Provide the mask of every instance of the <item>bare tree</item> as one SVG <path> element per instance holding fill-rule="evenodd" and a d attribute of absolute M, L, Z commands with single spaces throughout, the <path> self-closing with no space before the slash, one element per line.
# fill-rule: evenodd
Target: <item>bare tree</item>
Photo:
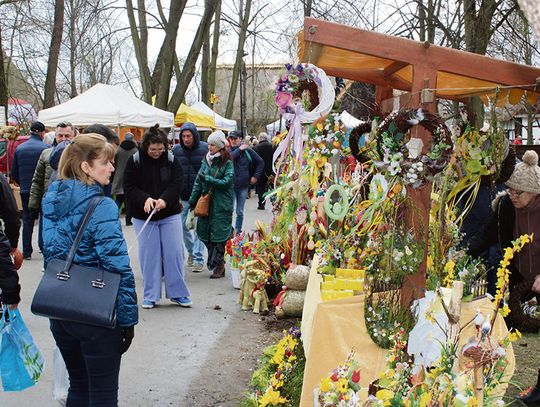
<path fill-rule="evenodd" d="M 55 0 L 54 17 L 53 30 L 50 44 L 46 78 L 45 82 L 44 101 L 44 108 L 55 106 L 55 102 L 54 98 L 56 89 L 56 78 L 61 45 L 62 41 L 64 18 L 64 0 Z"/>
<path fill-rule="evenodd" d="M 238 42 L 235 61 L 232 74 L 230 89 L 227 101 L 225 113 L 226 117 L 231 117 L 233 113 L 235 99 L 244 55 L 244 45 L 246 40 L 248 28 L 250 21 L 250 17 L 252 2 L 252 0 L 241 0 L 239 1 L 238 26 L 239 31 L 238 34 Z"/>

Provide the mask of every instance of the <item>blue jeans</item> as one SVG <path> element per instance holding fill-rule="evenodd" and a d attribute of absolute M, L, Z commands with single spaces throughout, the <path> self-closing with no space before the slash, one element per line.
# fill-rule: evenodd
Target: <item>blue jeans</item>
<path fill-rule="evenodd" d="M 241 233 L 242 229 L 244 214 L 244 208 L 245 204 L 248 194 L 249 186 L 239 188 L 235 188 L 234 192 L 235 192 L 236 213 L 235 230 L 236 233 Z"/>
<path fill-rule="evenodd" d="M 28 206 L 30 194 L 28 193 L 20 193 L 22 203 L 23 211 L 22 241 L 23 245 L 23 256 L 26 257 L 31 256 L 33 251 L 32 244 L 32 237 L 35 219 L 33 213 Z"/>
<path fill-rule="evenodd" d="M 50 319 L 50 328 L 68 370 L 70 384 L 66 407 L 91 407 L 95 406 L 108 407 L 116 407 L 118 403 L 118 387 L 121 356 L 120 349 L 123 340 L 122 329 L 118 327 L 114 329 L 103 328 L 77 323 Z"/>
<path fill-rule="evenodd" d="M 189 255 L 192 256 L 194 264 L 204 264 L 204 246 L 203 242 L 199 239 L 195 230 L 189 230 L 185 227 L 185 223 L 189 210 L 189 201 L 181 201 L 183 207 L 181 213 L 182 217 L 183 235 L 185 248 L 187 249 Z"/>

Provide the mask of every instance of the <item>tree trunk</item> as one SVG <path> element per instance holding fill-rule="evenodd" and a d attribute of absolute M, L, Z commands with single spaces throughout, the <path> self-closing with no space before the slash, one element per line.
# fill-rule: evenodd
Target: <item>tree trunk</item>
<path fill-rule="evenodd" d="M 210 94 L 215 94 L 216 84 L 216 70 L 219 47 L 220 30 L 221 10 L 221 0 L 216 0 L 216 7 L 214 20 L 213 35 L 210 61 L 208 79 L 208 88 Z"/>
<path fill-rule="evenodd" d="M 304 17 L 311 17 L 312 7 L 312 0 L 304 0 Z"/>
<path fill-rule="evenodd" d="M 464 26 L 465 31 L 464 35 L 466 51 L 475 53 L 485 55 L 492 33 L 492 22 L 494 14 L 497 8 L 496 0 L 483 0 L 477 10 L 476 0 L 463 0 Z M 479 97 L 470 97 L 467 109 L 469 120 L 475 127 L 479 128 L 483 127 L 485 111 L 483 103 Z"/>
<path fill-rule="evenodd" d="M 4 117 L 7 123 L 8 96 L 8 79 L 6 73 L 5 67 L 4 52 L 2 40 L 2 28 L 0 24 L 0 106 L 5 106 Z"/>
<path fill-rule="evenodd" d="M 204 35 L 202 54 L 201 69 L 201 101 L 204 103 L 209 104 L 210 97 L 210 93 L 208 85 L 210 58 L 210 28 L 209 26 Z M 208 3 L 214 0 L 205 0 L 205 7 L 208 7 Z"/>
<path fill-rule="evenodd" d="M 44 108 L 48 108 L 54 106 L 55 102 L 56 82 L 56 75 L 58 67 L 60 49 L 62 40 L 64 19 L 64 0 L 55 0 L 55 6 L 53 28 L 49 52 L 45 85 L 44 98 Z"/>
<path fill-rule="evenodd" d="M 204 34 L 208 29 L 215 11 L 216 5 L 216 1 L 209 1 L 206 6 L 194 39 L 187 57 L 184 64 L 181 78 L 177 78 L 177 83 L 175 89 L 167 107 L 167 110 L 171 112 L 176 112 L 184 99 L 186 92 L 195 72 L 195 66 L 200 53 L 204 38 Z"/>
<path fill-rule="evenodd" d="M 159 83 L 157 88 L 155 106 L 161 109 L 166 109 L 169 101 L 169 93 L 173 70 L 175 55 L 176 42 L 180 18 L 181 18 L 187 0 L 178 0 L 176 1 L 171 1 L 168 22 L 166 28 L 166 32 L 164 41 L 160 50 L 161 62 L 160 60 L 159 75 L 155 75 L 159 78 Z"/>
<path fill-rule="evenodd" d="M 244 46 L 247 35 L 247 29 L 248 27 L 252 0 L 246 0 L 245 9 L 243 7 L 243 1 L 241 0 L 240 3 L 239 25 L 240 29 L 235 63 L 233 69 L 232 78 L 226 108 L 225 117 L 231 117 L 234 110 L 234 104 L 242 62 L 244 54 Z M 242 17 L 242 11 L 245 11 Z"/>
<path fill-rule="evenodd" d="M 77 7 L 74 3 L 74 0 L 69 0 L 70 8 L 70 16 L 69 36 L 70 58 L 70 97 L 73 98 L 77 96 L 76 72 L 77 50 L 77 42 L 76 38 L 77 34 L 77 14 L 78 12 Z"/>
<path fill-rule="evenodd" d="M 146 37 L 141 31 L 141 37 L 139 37 L 137 22 L 135 18 L 134 10 L 132 0 L 126 0 L 127 11 L 133 45 L 136 58 L 139 70 L 140 79 L 143 92 L 143 100 L 148 103 L 152 103 L 153 90 L 152 89 L 150 73 L 148 68 L 147 47 Z M 141 12 L 143 20 L 139 20 L 141 25 L 144 25 L 143 31 L 146 30 L 146 20 L 144 10 L 144 0 L 138 0 L 139 18 L 141 18 Z"/>

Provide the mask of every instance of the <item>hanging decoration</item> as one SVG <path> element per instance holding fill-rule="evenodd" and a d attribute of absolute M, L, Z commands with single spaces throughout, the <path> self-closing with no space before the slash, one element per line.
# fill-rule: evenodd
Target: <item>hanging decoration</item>
<path fill-rule="evenodd" d="M 292 155 L 297 163 L 301 161 L 303 153 L 303 141 L 302 124 L 311 123 L 329 113 L 335 100 L 335 93 L 331 83 L 324 71 L 311 64 L 285 64 L 286 72 L 280 76 L 276 82 L 276 90 L 275 102 L 283 116 L 283 119 L 290 123 L 289 130 L 285 138 L 278 146 L 273 156 L 273 166 L 276 174 L 280 174 L 280 168 L 288 155 Z"/>

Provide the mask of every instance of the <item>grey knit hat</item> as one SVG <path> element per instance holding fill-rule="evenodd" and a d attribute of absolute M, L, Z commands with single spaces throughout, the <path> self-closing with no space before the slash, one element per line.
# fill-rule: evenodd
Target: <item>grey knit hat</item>
<path fill-rule="evenodd" d="M 540 194 L 540 168 L 538 165 L 538 156 L 536 152 L 532 150 L 527 150 L 523 156 L 521 163 L 517 164 L 509 180 L 505 183 L 508 187 L 518 191 L 530 192 L 531 193 Z"/>
<path fill-rule="evenodd" d="M 210 134 L 207 140 L 207 144 L 212 144 L 216 146 L 220 149 L 224 148 L 227 143 L 227 140 L 225 134 L 221 131 L 217 130 Z"/>

